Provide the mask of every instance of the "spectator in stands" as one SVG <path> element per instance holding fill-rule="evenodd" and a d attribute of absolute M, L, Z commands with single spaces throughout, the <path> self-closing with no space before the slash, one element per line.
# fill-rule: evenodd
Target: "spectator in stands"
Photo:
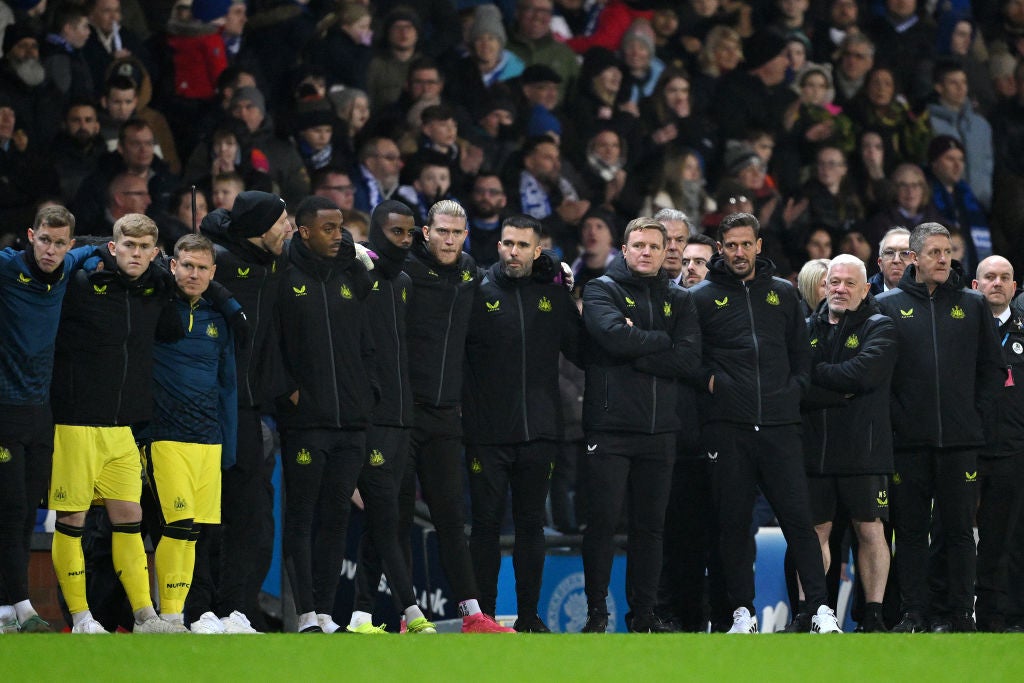
<path fill-rule="evenodd" d="M 809 56 L 812 61 L 820 63 L 837 63 L 841 60 L 842 44 L 847 35 L 856 35 L 859 31 L 859 6 L 857 0 L 832 0 L 827 20 L 817 22 L 816 26 L 810 34 L 811 38 L 812 50 Z"/>
<path fill-rule="evenodd" d="M 468 41 L 469 55 L 459 63 L 449 82 L 454 86 L 459 88 L 462 102 L 468 105 L 479 90 L 464 87 L 478 79 L 486 87 L 518 77 L 524 69 L 523 61 L 513 52 L 506 49 L 507 37 L 498 8 L 493 3 L 476 6 L 473 15 L 473 20 L 469 30 Z"/>
<path fill-rule="evenodd" d="M 573 51 L 563 43 L 555 39 L 551 30 L 551 19 L 554 5 L 553 0 L 518 0 L 516 6 L 516 28 L 508 43 L 508 48 L 520 58 L 527 67 L 535 65 L 545 65 L 554 71 L 559 77 L 559 99 L 564 100 L 567 94 L 573 91 L 580 66 Z"/>
<path fill-rule="evenodd" d="M 213 175 L 211 194 L 213 209 L 231 210 L 238 195 L 247 189 L 243 178 L 235 171 L 231 171 Z"/>
<path fill-rule="evenodd" d="M 961 65 L 967 76 L 969 96 L 976 110 L 986 115 L 996 103 L 996 94 L 993 87 L 993 79 L 990 75 L 988 59 L 979 58 L 977 53 L 985 50 L 984 39 L 980 37 L 975 23 L 968 14 L 956 10 L 946 12 L 939 17 L 936 52 L 939 57 L 950 57 Z"/>
<path fill-rule="evenodd" d="M 835 104 L 846 109 L 848 105 L 863 88 L 867 75 L 874 68 L 875 54 L 875 46 L 869 37 L 859 32 L 849 32 L 840 44 L 835 75 Z"/>
<path fill-rule="evenodd" d="M 319 66 L 325 70 L 331 85 L 337 84 L 366 91 L 367 86 L 367 73 L 373 54 L 371 47 L 373 36 L 371 25 L 372 17 L 367 7 L 357 2 L 347 2 L 325 16 L 318 25 L 317 30 L 306 49 L 306 63 Z"/>
<path fill-rule="evenodd" d="M 742 68 L 735 70 L 724 77 L 714 93 L 713 110 L 718 121 L 721 135 L 725 140 L 742 138 L 748 128 L 757 127 L 772 133 L 777 138 L 783 127 L 783 114 L 796 98 L 796 94 L 783 85 L 789 60 L 785 54 L 786 41 L 776 33 L 762 31 L 749 38 L 744 46 L 745 59 Z"/>
<path fill-rule="evenodd" d="M 863 87 L 848 108 L 844 109 L 859 130 L 870 128 L 878 130 L 882 135 L 887 147 L 886 154 L 898 162 L 918 162 L 923 160 L 931 132 L 927 116 L 917 116 L 910 108 L 905 99 L 896 88 L 896 80 L 891 69 L 884 67 L 876 67 L 867 76 Z"/>
<path fill-rule="evenodd" d="M 53 17 L 53 31 L 47 34 L 44 43 L 41 47 L 41 59 L 49 77 L 66 98 L 92 97 L 95 91 L 90 68 L 84 57 L 82 50 L 90 34 L 87 14 L 82 6 L 68 3 L 58 5 Z"/>
<path fill-rule="evenodd" d="M 399 187 L 399 179 L 403 161 L 398 148 L 394 141 L 385 137 L 374 137 L 366 141 L 359 150 L 358 164 L 352 176 L 356 190 L 354 208 L 368 213 L 383 200 L 392 198 Z"/>
<path fill-rule="evenodd" d="M 892 190 L 887 179 L 894 163 L 890 155 L 886 155 L 886 148 L 881 134 L 873 129 L 866 129 L 858 135 L 857 148 L 851 159 L 852 165 L 851 174 L 866 216 L 872 216 L 884 207 L 892 196 Z"/>
<path fill-rule="evenodd" d="M 605 126 L 586 142 L 586 153 L 579 167 L 581 178 L 580 189 L 592 205 L 605 207 L 622 215 L 638 215 L 643 198 L 642 186 L 634 172 L 628 144 L 613 126 Z"/>
<path fill-rule="evenodd" d="M 334 141 L 354 160 L 358 147 L 359 137 L 370 118 L 371 113 L 368 95 L 365 91 L 352 87 L 348 87 L 343 90 L 329 93 L 327 97 L 332 104 L 336 118 L 345 124 L 344 130 L 335 131 Z"/>
<path fill-rule="evenodd" d="M 21 226 L 30 224 L 35 213 L 35 202 L 54 184 L 57 178 L 50 178 L 41 156 L 34 149 L 24 132 L 17 128 L 17 115 L 10 100 L 0 93 L 0 234 L 20 230 Z"/>
<path fill-rule="evenodd" d="M 485 171 L 501 173 L 508 159 L 518 151 L 518 141 L 516 137 L 516 127 L 518 111 L 515 103 L 508 88 L 504 86 L 497 86 L 480 99 L 472 109 L 475 117 L 474 126 L 466 137 L 482 150 L 483 158 L 480 166 L 481 172 Z"/>
<path fill-rule="evenodd" d="M 991 206 L 994 157 L 991 125 L 983 116 L 975 112 L 970 99 L 967 72 L 960 63 L 946 61 L 937 63 L 933 72 L 933 85 L 939 100 L 927 107 L 934 136 L 949 136 L 958 140 L 964 148 L 966 166 L 965 178 L 985 211 Z"/>
<path fill-rule="evenodd" d="M 655 55 L 663 64 L 676 68 L 682 68 L 691 61 L 681 39 L 680 7 L 670 0 L 664 0 L 652 3 L 653 11 L 650 23 L 654 34 Z"/>
<path fill-rule="evenodd" d="M 584 54 L 595 46 L 614 51 L 620 47 L 623 37 L 636 20 L 643 19 L 649 22 L 653 13 L 643 0 L 607 0 L 600 12 L 592 32 L 571 38 L 565 42 L 576 54 Z"/>
<path fill-rule="evenodd" d="M 895 76 L 899 91 L 905 93 L 915 103 L 924 99 L 930 93 L 930 78 L 931 60 L 935 44 L 935 26 L 919 10 L 917 0 L 885 0 L 885 15 L 875 17 L 865 25 L 866 32 L 872 39 L 877 49 L 876 60 L 880 65 L 889 67 Z"/>
<path fill-rule="evenodd" d="M 108 188 L 106 208 L 102 221 L 88 226 L 84 226 L 79 234 L 86 234 L 107 235 L 112 234 L 112 226 L 120 218 L 128 214 L 145 214 L 153 203 L 145 179 L 130 173 L 124 172 L 115 176 L 111 181 Z"/>
<path fill-rule="evenodd" d="M 22 23 L 15 23 L 7 28 L 3 37 L 3 56 L 0 62 L 0 92 L 9 97 L 9 103 L 29 140 L 41 149 L 46 149 L 59 128 L 62 112 L 63 95 L 47 76 L 46 71 L 39 59 L 39 42 L 32 28 Z"/>
<path fill-rule="evenodd" d="M 412 158 L 408 166 L 407 183 L 399 188 L 396 196 L 413 209 L 417 225 L 423 225 L 430 207 L 435 203 L 444 199 L 451 199 L 452 176 L 450 163 L 446 156 L 436 151 L 427 150 L 419 153 Z"/>
<path fill-rule="evenodd" d="M 707 193 L 701 158 L 693 149 L 682 147 L 670 149 L 664 157 L 659 175 L 656 177 L 651 194 L 647 198 L 642 211 L 643 215 L 653 215 L 661 209 L 675 209 L 684 212 L 689 219 L 692 226 L 701 226 L 704 214 L 715 211 L 715 203 Z"/>
<path fill-rule="evenodd" d="M 665 67 L 664 63 L 655 56 L 654 33 L 649 22 L 645 20 L 637 20 L 624 34 L 620 48 L 621 57 L 626 68 L 626 81 L 630 91 L 630 101 L 636 103 L 652 94 Z"/>
<path fill-rule="evenodd" d="M 108 69 L 107 82 L 118 80 L 122 104 L 121 110 L 116 119 L 122 123 L 130 118 L 138 118 L 146 121 L 153 130 L 156 143 L 155 154 L 167 163 L 172 173 L 180 175 L 181 167 L 177 142 L 167 119 L 162 112 L 151 106 L 153 94 L 153 84 L 148 71 L 138 57 L 128 56 L 113 61 Z M 126 82 L 119 82 L 122 78 L 131 84 L 132 94 L 128 93 L 125 88 Z M 105 92 L 110 98 L 109 87 L 105 87 Z M 113 148 L 108 141 L 108 149 Z M 128 103 L 130 97 L 134 102 Z M 114 136 L 116 140 L 116 127 Z"/>
<path fill-rule="evenodd" d="M 394 8 L 384 19 L 380 46 L 377 53 L 370 62 L 367 73 L 367 84 L 371 105 L 376 110 L 381 110 L 398 100 L 402 92 L 402 87 L 406 83 L 410 64 L 419 53 L 418 47 L 420 26 L 420 18 L 414 10 L 407 6 L 400 6 Z"/>
<path fill-rule="evenodd" d="M 354 207 L 355 188 L 348 173 L 341 167 L 328 165 L 316 170 L 311 177 L 311 190 L 314 195 L 328 198 L 333 202 L 348 216 Z"/>
<path fill-rule="evenodd" d="M 805 230 L 809 227 L 824 227 L 837 236 L 844 235 L 854 229 L 859 230 L 864 217 L 863 207 L 853 189 L 853 185 L 848 173 L 848 163 L 842 150 L 836 146 L 824 145 L 818 150 L 813 178 L 804 185 L 803 193 L 808 201 L 807 209 L 791 228 Z"/>
<path fill-rule="evenodd" d="M 329 165 L 345 167 L 351 163 L 351 159 L 346 155 L 344 149 L 335 148 L 333 141 L 336 121 L 332 108 L 324 101 L 309 103 L 300 103 L 295 122 L 296 138 L 296 145 L 307 171 L 311 175 L 317 170 Z"/>
<path fill-rule="evenodd" d="M 826 274 L 831 260 L 827 258 L 815 258 L 808 261 L 801 267 L 797 280 L 797 287 L 800 293 L 806 317 L 812 315 L 825 298 L 826 292 Z"/>
<path fill-rule="evenodd" d="M 507 199 L 503 184 L 499 175 L 492 173 L 482 172 L 474 180 L 470 201 L 467 205 L 467 212 L 469 219 L 469 233 L 466 250 L 471 254 L 478 265 L 485 268 L 498 261 L 497 244 L 501 236 L 501 222 L 504 217 Z"/>
<path fill-rule="evenodd" d="M 622 134 L 634 129 L 639 112 L 637 105 L 629 100 L 629 89 L 624 82 L 625 66 L 612 51 L 602 47 L 589 49 L 585 55 L 577 83 L 577 90 L 567 103 L 567 110 L 572 112 L 573 126 L 566 129 L 562 146 L 574 157 L 582 153 L 585 142 L 600 129 L 610 124 L 616 127 Z"/>
<path fill-rule="evenodd" d="M 806 40 L 806 36 L 813 33 L 813 28 L 810 24 L 807 14 L 810 5 L 809 0 L 775 0 L 775 20 L 770 26 L 789 39 L 795 35 L 799 35 L 802 40 Z"/>
<path fill-rule="evenodd" d="M 71 207 L 79 226 L 79 232 L 83 234 L 109 234 L 106 226 L 102 226 L 102 231 L 98 233 L 104 214 L 104 205 L 111 179 L 122 173 L 129 173 L 142 179 L 149 192 L 152 201 L 159 206 L 166 206 L 171 192 L 177 185 L 176 179 L 170 172 L 165 163 L 154 154 L 155 138 L 152 129 L 148 123 L 140 119 L 131 119 L 122 125 L 119 136 L 117 149 L 104 155 L 97 164 L 97 170 L 83 181 Z"/>
<path fill-rule="evenodd" d="M 923 222 L 942 222 L 944 218 L 931 201 L 931 193 L 923 171 L 917 165 L 905 163 L 897 166 L 891 175 L 891 183 L 895 188 L 895 195 L 884 209 L 869 220 L 865 227 L 865 235 L 870 244 L 877 244 L 891 227 L 899 225 L 917 225 Z"/>
<path fill-rule="evenodd" d="M 275 135 L 272 121 L 267 112 L 264 96 L 256 87 L 244 87 L 237 90 L 231 100 L 231 115 L 244 123 L 247 134 L 240 140 L 243 156 L 248 157 L 253 168 L 268 172 L 278 193 L 291 206 L 295 206 L 308 194 L 309 178 L 300 156 L 295 148 Z"/>
<path fill-rule="evenodd" d="M 999 141 L 995 148 L 995 188 L 992 212 L 992 224 L 998 252 L 1013 261 L 1017 273 L 1024 272 L 1024 242 L 1020 242 L 1024 234 L 1024 60 L 1016 65 L 1014 79 L 1017 86 L 1017 95 L 999 104 L 990 116 L 993 132 L 993 139 Z"/>
<path fill-rule="evenodd" d="M 692 81 L 685 71 L 668 67 L 662 74 L 651 96 L 640 102 L 640 114 L 643 148 L 635 151 L 634 158 L 639 169 L 657 167 L 662 164 L 665 156 L 678 153 L 681 148 L 689 148 L 699 153 L 701 159 L 715 161 L 717 154 L 716 136 L 713 124 L 707 115 L 697 108 Z"/>
<path fill-rule="evenodd" d="M 66 204 L 76 195 L 80 183 L 95 170 L 99 159 L 108 150 L 100 134 L 100 126 L 96 106 L 89 100 L 73 100 L 67 108 L 61 132 L 56 136 L 50 151 L 50 161 L 60 183 L 60 195 Z"/>
<path fill-rule="evenodd" d="M 965 178 L 965 147 L 958 139 L 946 135 L 940 135 L 933 139 L 928 150 L 928 176 L 931 187 L 933 203 L 943 216 L 942 224 L 959 230 L 964 239 L 965 249 L 962 263 L 965 273 L 974 272 L 981 261 L 992 254 L 992 239 L 985 212 L 969 181 Z"/>
<path fill-rule="evenodd" d="M 619 243 L 619 234 L 618 223 L 614 214 L 604 209 L 596 207 L 589 210 L 584 216 L 581 222 L 579 254 L 571 263 L 574 276 L 574 293 L 581 295 L 586 283 L 604 274 L 606 269 L 618 251 Z M 564 260 L 568 261 L 574 255 L 569 253 Z"/>
<path fill-rule="evenodd" d="M 700 110 L 709 109 L 722 77 L 734 71 L 744 59 L 742 39 L 739 33 L 731 26 L 721 25 L 713 28 L 708 32 L 697 58 L 698 69 L 693 77 L 693 102 Z"/>
<path fill-rule="evenodd" d="M 833 102 L 835 93 L 832 81 L 831 65 L 808 64 L 795 78 L 794 87 L 800 98 L 796 116 L 785 139 L 796 147 L 802 168 L 814 162 L 816 151 L 822 145 L 829 144 L 837 147 L 845 154 L 852 152 L 855 144 L 852 122 Z"/>
<path fill-rule="evenodd" d="M 135 33 L 121 25 L 121 0 L 89 0 L 86 4 L 91 32 L 83 48 L 83 52 L 92 72 L 93 85 L 98 87 L 105 82 L 108 65 L 114 60 L 126 56 L 133 55 L 145 61 L 149 58 L 142 41 Z"/>
<path fill-rule="evenodd" d="M 522 169 L 517 178 L 517 190 L 514 203 L 522 212 L 544 222 L 556 245 L 556 250 L 567 256 L 571 254 L 577 241 L 575 229 L 591 205 L 590 201 L 581 197 L 577 188 L 562 173 L 562 159 L 559 147 L 551 137 L 539 136 L 526 140 L 523 149 Z"/>

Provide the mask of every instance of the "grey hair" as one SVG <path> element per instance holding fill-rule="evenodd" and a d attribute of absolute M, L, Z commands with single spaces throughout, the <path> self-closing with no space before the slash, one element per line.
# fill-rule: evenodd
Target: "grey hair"
<path fill-rule="evenodd" d="M 683 222 L 687 225 L 688 230 L 692 228 L 689 217 L 682 211 L 670 208 L 662 208 L 652 217 L 659 222 L 668 221 L 676 221 Z"/>
<path fill-rule="evenodd" d="M 867 281 L 867 274 L 864 262 L 859 258 L 851 254 L 840 254 L 831 260 L 827 269 L 826 278 L 829 278 L 834 267 L 841 265 L 851 266 L 857 269 L 863 281 Z"/>
<path fill-rule="evenodd" d="M 892 226 L 883 236 L 879 244 L 879 252 L 883 251 L 883 246 L 890 237 L 897 236 L 906 236 L 909 238 L 911 231 L 903 226 Z"/>
<path fill-rule="evenodd" d="M 927 222 L 919 225 L 914 228 L 911 234 L 909 248 L 916 254 L 920 254 L 928 237 L 937 236 L 943 236 L 950 239 L 950 233 L 948 229 L 939 223 L 933 222 Z"/>

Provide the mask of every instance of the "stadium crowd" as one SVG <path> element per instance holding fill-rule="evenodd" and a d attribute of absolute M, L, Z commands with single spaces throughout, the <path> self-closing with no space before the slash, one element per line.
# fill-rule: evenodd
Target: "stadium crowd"
<path fill-rule="evenodd" d="M 256 599 L 273 543 L 273 428 L 279 432 L 285 485 L 284 554 L 301 632 L 381 633 L 370 612 L 382 571 L 409 633 L 435 632 L 412 592 L 408 540 L 418 487 L 437 529 L 442 561 L 467 632 L 511 632 L 494 620 L 501 530 L 510 496 L 520 631 L 547 631 L 536 612 L 544 554 L 545 499 L 559 531 L 582 531 L 589 632 L 603 632 L 615 533 L 626 530 L 631 630 L 754 632 L 752 510 L 760 491 L 790 545 L 794 631 L 837 632 L 834 578 L 852 544 L 859 573 L 856 619 L 864 631 L 1022 630 L 1024 619 L 1024 404 L 1012 372 L 1024 357 L 1024 308 L 1012 300 L 1024 255 L 1024 0 L 500 0 L 35 0 L 6 0 L 0 9 L 0 309 L 0 624 L 4 631 L 51 631 L 27 599 L 28 538 L 39 502 L 57 511 L 52 556 L 73 631 L 249 633 L 263 628 Z M 332 619 L 352 495 L 367 512 L 350 624 Z M 142 522 L 154 542 L 159 601 L 149 594 Z M 463 478 L 467 477 L 472 533 L 466 542 Z M 116 603 L 126 595 L 132 614 L 123 625 Z"/>

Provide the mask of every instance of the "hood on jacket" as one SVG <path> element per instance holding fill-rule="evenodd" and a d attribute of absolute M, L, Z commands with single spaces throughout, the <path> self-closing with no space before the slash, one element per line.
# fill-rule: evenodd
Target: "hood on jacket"
<path fill-rule="evenodd" d="M 926 284 L 916 281 L 916 264 L 910 264 L 906 268 L 897 288 L 922 298 L 929 298 L 929 293 Z M 967 278 L 960 261 L 953 259 L 949 276 L 937 289 L 957 290 L 962 289 L 966 286 Z"/>

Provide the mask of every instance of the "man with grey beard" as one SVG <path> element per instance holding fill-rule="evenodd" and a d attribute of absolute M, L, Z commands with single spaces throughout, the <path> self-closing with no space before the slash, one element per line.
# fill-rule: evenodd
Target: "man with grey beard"
<path fill-rule="evenodd" d="M 46 149 L 60 127 L 62 95 L 48 78 L 39 56 L 39 41 L 31 28 L 23 24 L 13 24 L 7 28 L 3 40 L 3 57 L 0 61 L 0 92 L 9 97 L 17 119 L 29 142 L 38 149 Z"/>

